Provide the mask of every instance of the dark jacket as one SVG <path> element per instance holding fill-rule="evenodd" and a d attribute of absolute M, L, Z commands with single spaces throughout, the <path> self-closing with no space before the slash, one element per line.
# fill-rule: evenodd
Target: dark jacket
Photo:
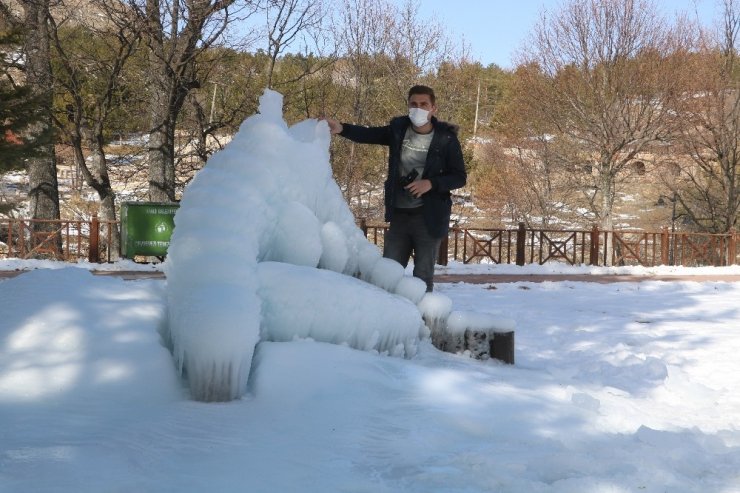
<path fill-rule="evenodd" d="M 452 204 L 450 191 L 465 186 L 467 176 L 460 143 L 457 136 L 456 127 L 432 117 L 434 132 L 421 178 L 430 180 L 433 188 L 422 196 L 424 218 L 430 235 L 437 238 L 447 236 Z M 408 116 L 393 118 L 388 125 L 379 127 L 365 127 L 343 123 L 343 130 L 340 135 L 358 143 L 369 144 L 379 144 L 389 146 L 388 176 L 385 182 L 385 219 L 388 223 L 393 219 L 396 191 L 400 187 L 399 176 L 402 143 L 406 130 L 412 125 Z"/>

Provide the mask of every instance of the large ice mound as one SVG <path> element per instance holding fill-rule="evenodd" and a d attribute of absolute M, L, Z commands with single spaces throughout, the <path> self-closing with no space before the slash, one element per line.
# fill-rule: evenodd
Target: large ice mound
<path fill-rule="evenodd" d="M 205 401 L 221 401 L 239 398 L 245 391 L 256 344 L 261 340 L 288 340 L 300 336 L 400 356 L 413 356 L 424 325 L 416 305 L 422 295 L 413 281 L 403 281 L 403 268 L 388 265 L 374 245 L 366 241 L 332 176 L 329 158 L 330 134 L 326 122 L 310 119 L 289 127 L 282 117 L 282 95 L 267 89 L 260 99 L 259 112 L 246 120 L 227 147 L 213 156 L 184 191 L 164 268 L 168 287 L 168 322 L 164 333 L 180 371 L 187 376 L 193 398 Z M 360 278 L 384 289 L 370 287 Z"/>

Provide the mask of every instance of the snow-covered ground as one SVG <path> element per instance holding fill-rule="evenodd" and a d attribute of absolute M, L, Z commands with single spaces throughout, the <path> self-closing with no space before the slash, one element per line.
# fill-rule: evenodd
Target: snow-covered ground
<path fill-rule="evenodd" d="M 227 404 L 192 402 L 158 333 L 165 311 L 166 280 L 128 280 L 90 275 L 87 269 L 16 261 L 0 261 L 0 269 L 42 267 L 0 283 L 0 492 L 422 492 L 740 492 L 740 361 L 740 283 L 708 282 L 575 283 L 440 284 L 437 290 L 453 299 L 455 309 L 501 314 L 516 320 L 516 366 L 439 352 L 425 340 L 414 358 L 404 359 L 307 340 L 262 343 L 257 347 L 247 396 Z M 446 272 L 491 270 L 490 266 L 473 267 L 453 265 Z M 123 262 L 106 268 L 130 271 L 134 267 Z M 673 269 L 684 276 L 695 270 Z M 558 268 L 561 272 L 593 268 Z M 713 272 L 736 273 L 735 267 Z"/>
<path fill-rule="evenodd" d="M 560 262 L 549 262 L 543 265 L 531 264 L 520 266 L 513 264 L 465 264 L 452 260 L 448 266 L 436 265 L 436 274 L 462 274 L 485 275 L 489 274 L 538 275 L 564 274 L 573 275 L 623 275 L 649 277 L 654 276 L 733 276 L 740 275 L 740 265 L 721 267 L 698 267 L 688 268 L 677 266 L 663 266 L 647 267 L 637 266 L 597 267 L 585 265 L 571 265 Z M 76 263 L 65 263 L 47 260 L 28 260 L 11 258 L 0 260 L 0 271 L 21 271 L 39 269 L 56 269 L 74 267 L 93 271 L 116 272 L 162 272 L 163 263 L 138 263 L 131 260 L 121 260 L 111 263 L 90 263 L 82 260 Z M 413 263 L 406 270 L 406 274 L 412 275 Z"/>

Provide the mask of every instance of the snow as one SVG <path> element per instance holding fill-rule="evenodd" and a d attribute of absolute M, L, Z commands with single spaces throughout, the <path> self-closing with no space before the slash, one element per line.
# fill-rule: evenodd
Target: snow
<path fill-rule="evenodd" d="M 317 341 L 348 345 L 355 348 L 400 356 L 413 356 L 416 352 L 420 334 L 424 334 L 424 325 L 419 312 L 409 300 L 389 293 L 371 284 L 330 271 L 274 262 L 263 262 L 258 265 L 259 294 L 263 301 L 262 340 L 275 341 L 289 341 L 295 338 L 310 338 Z"/>
<path fill-rule="evenodd" d="M 488 313 L 460 311 L 458 310 L 450 313 L 447 319 L 446 329 L 452 333 L 458 333 L 463 332 L 467 329 L 476 330 L 494 329 L 500 331 L 513 331 L 516 327 L 515 321 L 511 318 L 507 318 Z"/>
<path fill-rule="evenodd" d="M 374 265 L 370 275 L 370 282 L 373 284 L 391 292 L 395 291 L 404 274 L 404 268 L 396 261 L 386 258 L 380 258 Z"/>
<path fill-rule="evenodd" d="M 153 297 L 151 290 L 121 284 L 117 279 L 97 279 L 91 284 L 92 274 L 84 270 L 68 268 L 31 271 L 0 285 L 3 320 L 0 384 L 0 402 L 36 407 L 41 403 L 60 408 L 109 400 L 116 401 L 119 405 L 136 406 L 142 401 L 154 405 L 183 399 L 183 393 L 161 346 L 156 328 L 152 331 L 151 320 L 162 319 L 164 308 L 161 302 L 162 286 L 156 286 L 158 294 Z M 130 352 L 136 352 L 137 358 L 132 360 Z M 141 331 L 140 322 L 148 329 Z M 149 379 L 149 375 L 157 375 L 156 379 Z M 94 294 L 90 289 L 101 290 Z"/>
<path fill-rule="evenodd" d="M 150 264 L 138 263 L 128 259 L 123 259 L 110 263 L 91 263 L 85 260 L 81 260 L 67 263 L 50 260 L 9 258 L 0 261 L 0 271 L 22 271 L 40 269 L 60 269 L 73 267 L 91 271 L 132 272 L 157 272 L 162 270 L 162 264 Z"/>
<path fill-rule="evenodd" d="M 417 306 L 424 297 L 426 293 L 426 283 L 422 280 L 418 278 L 410 276 L 403 276 L 396 286 L 395 293 L 408 299 Z"/>
<path fill-rule="evenodd" d="M 444 332 L 448 317 L 452 309 L 452 301 L 448 296 L 435 292 L 426 294 L 419 303 L 419 308 L 428 327 L 434 332 L 439 331 Z"/>
<path fill-rule="evenodd" d="M 471 264 L 465 264 L 453 261 L 447 266 L 436 266 L 436 273 L 441 274 L 451 273 L 460 274 L 504 274 L 527 275 L 544 275 L 557 274 L 599 276 L 608 275 L 651 276 L 669 276 L 673 275 L 688 276 L 709 276 L 740 275 L 740 264 L 726 267 L 698 267 L 686 268 L 678 266 L 666 266 L 662 265 L 653 267 L 633 266 L 600 266 L 578 265 L 573 266 L 562 262 L 548 262 L 542 265 L 530 264 L 520 266 L 513 264 L 495 264 L 491 263 Z"/>
<path fill-rule="evenodd" d="M 436 292 L 449 298 L 457 311 L 485 313 L 516 322 L 517 364 L 512 366 L 436 351 L 425 338 L 413 357 L 404 359 L 300 337 L 281 342 L 261 342 L 256 349 L 247 395 L 224 405 L 192 402 L 159 335 L 166 310 L 167 280 L 127 280 L 93 275 L 78 267 L 40 268 L 0 282 L 0 423 L 0 492 L 198 491 L 405 492 L 740 492 L 740 384 L 737 355 L 740 350 L 740 282 L 651 281 L 604 284 L 577 282 L 487 284 L 438 284 Z M 32 263 L 0 261 L 0 269 L 25 268 Z M 440 270 L 457 273 L 470 268 L 454 265 Z M 674 274 L 690 275 L 694 269 L 673 269 Z M 715 273 L 733 273 L 733 267 L 716 269 Z"/>

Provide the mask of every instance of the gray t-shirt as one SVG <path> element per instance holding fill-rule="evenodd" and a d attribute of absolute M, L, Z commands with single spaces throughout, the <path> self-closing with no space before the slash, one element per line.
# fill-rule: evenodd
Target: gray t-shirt
<path fill-rule="evenodd" d="M 425 165 L 428 152 L 434 133 L 434 131 L 427 134 L 419 134 L 409 127 L 406 132 L 402 144 L 401 152 L 400 173 L 401 177 L 406 176 L 415 168 L 418 174 L 415 180 L 421 180 Z M 422 199 L 413 197 L 407 190 L 399 189 L 396 197 L 395 206 L 401 208 L 413 208 L 422 206 Z"/>

